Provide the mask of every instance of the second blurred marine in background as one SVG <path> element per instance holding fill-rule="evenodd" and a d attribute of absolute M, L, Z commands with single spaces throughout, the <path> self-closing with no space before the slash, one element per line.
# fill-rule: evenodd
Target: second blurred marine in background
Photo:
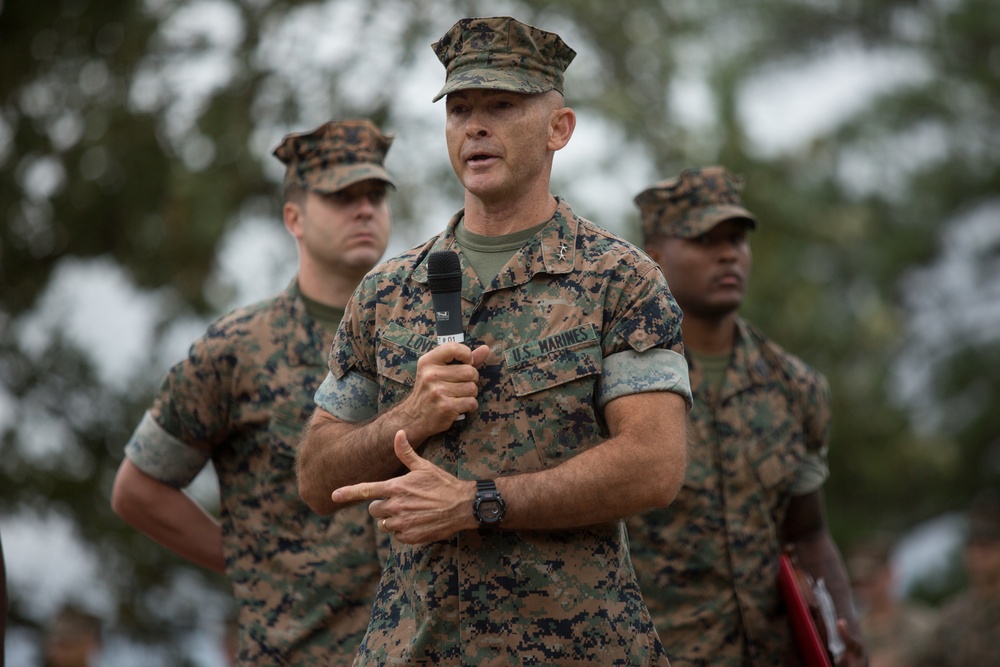
<path fill-rule="evenodd" d="M 827 441 L 830 419 L 829 390 L 824 378 L 739 316 L 750 273 L 751 255 L 748 233 L 759 226 L 756 217 L 742 205 L 742 180 L 720 166 L 684 170 L 679 176 L 650 186 L 634 199 L 641 213 L 645 251 L 659 264 L 683 313 L 682 328 L 694 399 L 689 430 L 689 462 L 683 487 L 672 505 L 631 518 L 628 524 L 631 554 L 644 596 L 673 667 L 742 667 L 798 664 L 777 584 L 779 557 L 786 542 L 796 546 L 800 563 L 816 579 L 822 579 L 832 595 L 847 649 L 839 665 L 864 665 L 864 654 L 851 603 L 848 581 L 840 555 L 826 527 L 822 485 L 827 476 Z"/>
<path fill-rule="evenodd" d="M 869 656 L 870 667 L 910 667 L 923 651 L 925 642 L 935 623 L 934 611 L 930 608 L 910 600 L 901 599 L 895 590 L 895 570 L 892 557 L 893 541 L 889 533 L 879 532 L 868 536 L 852 549 L 846 561 L 858 609 L 859 619 Z"/>
<path fill-rule="evenodd" d="M 130 524 L 191 561 L 228 576 L 237 602 L 238 650 L 236 664 L 262 666 L 350 665 L 366 628 L 381 570 L 374 526 L 364 507 L 348 508 L 332 517 L 318 516 L 299 498 L 294 465 L 299 432 L 314 410 L 313 396 L 326 374 L 326 356 L 350 296 L 362 277 L 379 261 L 387 246 L 391 223 L 387 194 L 393 182 L 382 164 L 392 140 L 367 119 L 329 122 L 310 132 L 287 135 L 273 153 L 285 166 L 283 220 L 298 246 L 298 273 L 282 294 L 224 315 L 192 344 L 188 357 L 171 368 L 154 402 L 129 441 L 114 486 L 112 506 Z M 217 521 L 182 491 L 210 460 L 218 475 L 221 497 L 221 521 Z"/>
<path fill-rule="evenodd" d="M 1000 628 L 1000 495 L 992 488 L 980 492 L 974 499 L 967 513 L 967 533 L 962 552 L 962 559 L 968 580 L 967 588 L 948 601 L 941 611 L 940 620 L 915 664 L 919 667 L 1000 667 L 1000 650 L 997 646 L 997 632 Z"/>
<path fill-rule="evenodd" d="M 97 667 L 100 663 L 103 641 L 101 620 L 95 615 L 73 604 L 68 604 L 60 608 L 44 629 L 43 643 L 44 667 Z"/>

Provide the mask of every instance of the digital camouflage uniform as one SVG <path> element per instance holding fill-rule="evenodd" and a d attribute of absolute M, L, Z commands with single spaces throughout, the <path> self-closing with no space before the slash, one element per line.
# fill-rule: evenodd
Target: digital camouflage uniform
<path fill-rule="evenodd" d="M 310 667 L 350 664 L 367 627 L 380 571 L 375 525 L 363 505 L 326 517 L 314 513 L 299 497 L 294 463 L 299 436 L 314 408 L 313 397 L 327 371 L 326 356 L 334 338 L 307 311 L 294 280 L 281 295 L 232 312 L 218 320 L 191 346 L 188 357 L 171 368 L 154 402 L 126 446 L 126 455 L 143 472 L 176 488 L 185 488 L 211 459 L 218 476 L 226 570 L 238 608 L 239 664 Z M 332 192 L 369 178 L 391 182 L 381 164 L 391 140 L 368 121 L 329 122 L 309 133 L 287 135 L 274 154 L 287 165 L 286 181 L 320 192 Z"/>
<path fill-rule="evenodd" d="M 699 665 L 717 667 L 795 665 L 787 618 L 776 587 L 781 543 L 779 537 L 800 468 L 808 455 L 825 458 L 830 417 L 828 385 L 823 377 L 740 318 L 732 357 L 720 392 L 710 391 L 700 367 L 689 359 L 694 406 L 690 412 L 688 462 L 684 484 L 671 506 L 630 518 L 627 522 L 632 560 L 655 625 L 674 667 Z M 756 226 L 755 218 L 739 204 L 740 180 L 721 167 L 686 171 L 679 178 L 663 182 L 638 196 L 646 238 L 657 232 L 686 238 L 700 235 L 726 219 L 741 218 Z"/>
<path fill-rule="evenodd" d="M 923 654 L 923 647 L 936 623 L 935 610 L 915 600 L 906 598 L 896 599 L 891 590 L 894 578 L 893 550 L 894 540 L 890 534 L 878 531 L 853 546 L 846 563 L 858 607 L 858 620 L 871 666 L 912 667 L 915 657 Z M 887 601 L 883 596 L 891 596 Z"/>
<path fill-rule="evenodd" d="M 923 655 L 924 647 L 936 624 L 937 618 L 932 609 L 908 600 L 899 600 L 897 608 L 890 618 L 883 619 L 861 614 L 858 619 L 871 664 L 878 665 L 885 664 L 894 666 L 907 667 L 913 665 L 916 657 Z"/>
<path fill-rule="evenodd" d="M 917 667 L 1000 667 L 1000 650 L 997 646 L 997 633 L 1000 628 L 1000 597 L 986 598 L 967 591 L 946 606 L 940 619 L 939 626 L 925 645 L 924 654 L 914 662 Z"/>
<path fill-rule="evenodd" d="M 673 391 L 689 398 L 677 307 L 655 263 L 635 248 L 575 214 L 560 200 L 554 218 L 513 256 L 487 288 L 463 258 L 462 316 L 468 345 L 490 345 L 491 353 L 480 372 L 479 409 L 445 432 L 426 440 L 420 455 L 464 481 L 545 470 L 597 445 L 609 435 L 601 411 L 612 398 L 644 391 Z M 448 540 L 413 546 L 394 541 L 357 664 L 466 665 L 630 665 L 667 664 L 640 595 L 628 555 L 623 522 L 615 521 L 579 529 L 551 531 L 464 531 Z M 331 372 L 316 396 L 316 403 L 342 420 L 354 422 L 368 419 L 402 401 L 413 388 L 419 356 L 436 346 L 435 322 L 427 279 L 427 256 L 438 249 L 462 252 L 453 233 L 462 213 L 457 214 L 441 235 L 385 264 L 363 281 L 347 310 L 330 358 Z"/>
<path fill-rule="evenodd" d="M 969 572 L 969 587 L 945 606 L 937 628 L 927 645 L 923 656 L 915 662 L 916 667 L 1000 667 L 1000 649 L 997 645 L 997 633 L 1000 628 L 1000 503 L 996 489 L 988 488 L 975 497 L 968 515 L 966 550 L 974 548 L 978 550 L 976 572 Z M 970 563 L 970 554 L 966 554 L 966 565 Z"/>

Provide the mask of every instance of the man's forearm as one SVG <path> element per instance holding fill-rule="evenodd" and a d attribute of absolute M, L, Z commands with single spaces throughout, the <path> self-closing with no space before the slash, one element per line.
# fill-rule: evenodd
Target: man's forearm
<path fill-rule="evenodd" d="M 623 398 L 619 404 L 611 403 L 607 412 L 611 422 L 617 425 L 609 439 L 554 468 L 539 472 L 498 479 L 497 483 L 502 495 L 510 499 L 503 526 L 512 529 L 553 529 L 577 527 L 616 520 L 642 511 L 665 506 L 672 502 L 683 482 L 686 464 L 686 411 L 683 400 L 679 395 L 662 392 Z"/>
<path fill-rule="evenodd" d="M 186 494 L 145 474 L 129 460 L 125 459 L 119 469 L 112 491 L 112 508 L 122 519 L 160 544 L 194 563 L 220 573 L 224 571 L 224 557 L 221 528 L 217 520 Z"/>
<path fill-rule="evenodd" d="M 846 620 L 853 634 L 860 636 L 860 630 L 855 614 L 850 585 L 840 553 L 829 534 L 825 531 L 795 542 L 796 548 L 800 564 L 817 580 L 822 578 L 836 608 L 838 617 Z"/>
<path fill-rule="evenodd" d="M 396 407 L 368 422 L 357 424 L 340 421 L 321 408 L 317 408 L 304 430 L 297 457 L 297 473 L 300 497 L 317 513 L 329 514 L 344 505 L 332 502 L 331 494 L 335 489 L 360 482 L 384 480 L 399 474 L 403 466 L 393 453 L 393 439 L 397 430 L 406 428 L 405 414 Z"/>
<path fill-rule="evenodd" d="M 499 525 L 500 530 L 553 530 L 575 528 L 618 520 L 644 510 L 668 505 L 676 495 L 684 478 L 686 459 L 686 409 L 682 396 L 643 394 L 615 399 L 605 409 L 611 437 L 557 466 L 542 471 L 494 478 L 508 511 Z M 338 504 L 372 500 L 369 510 L 381 529 L 395 534 L 396 539 L 412 545 L 447 539 L 461 531 L 479 527 L 471 512 L 477 485 L 471 480 L 458 478 L 419 456 L 410 445 L 403 430 L 395 435 L 393 454 L 410 472 L 384 481 L 363 482 L 336 489 Z"/>
<path fill-rule="evenodd" d="M 431 350 L 419 358 L 414 386 L 405 399 L 368 422 L 357 424 L 342 421 L 323 408 L 317 407 L 304 431 L 297 457 L 297 468 L 300 497 L 318 513 L 329 514 L 341 506 L 329 497 L 335 489 L 359 483 L 385 480 L 401 472 L 401 464 L 393 452 L 396 431 L 404 430 L 413 448 L 419 449 L 428 438 L 447 429 L 459 415 L 476 410 L 479 374 L 477 368 L 484 363 L 490 351 L 487 345 L 472 350 L 460 343 L 447 343 Z"/>

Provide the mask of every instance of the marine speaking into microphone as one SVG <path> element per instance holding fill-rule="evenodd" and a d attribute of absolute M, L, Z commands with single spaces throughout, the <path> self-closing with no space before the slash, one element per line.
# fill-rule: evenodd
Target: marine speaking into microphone
<path fill-rule="evenodd" d="M 458 254 L 451 250 L 433 251 L 428 258 L 428 285 L 431 292 L 436 325 L 437 342 L 439 345 L 449 342 L 463 343 L 465 339 L 462 324 L 461 292 L 462 284 L 462 276 L 460 260 Z M 456 420 L 464 420 L 466 415 L 460 414 Z"/>

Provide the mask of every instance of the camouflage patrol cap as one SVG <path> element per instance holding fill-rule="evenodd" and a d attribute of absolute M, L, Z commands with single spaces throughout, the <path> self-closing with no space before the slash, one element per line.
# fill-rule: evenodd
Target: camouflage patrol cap
<path fill-rule="evenodd" d="M 466 18 L 459 21 L 439 40 L 431 46 L 446 69 L 446 84 L 432 101 L 437 101 L 449 93 L 464 89 L 491 89 L 533 94 L 554 90 L 563 93 L 563 73 L 577 53 L 557 35 L 520 22 L 510 17 L 492 17 L 488 18 Z"/>
<path fill-rule="evenodd" d="M 637 195 L 634 200 L 641 213 L 643 234 L 645 239 L 657 233 L 672 237 L 689 238 L 701 235 L 727 219 L 744 219 L 752 230 L 759 226 L 756 217 L 743 207 L 741 195 L 744 180 L 720 166 L 708 167 L 686 169 L 677 177 L 657 183 Z"/>
<path fill-rule="evenodd" d="M 349 120 L 344 121 L 330 121 L 309 132 L 288 134 L 274 150 L 272 154 L 286 165 L 285 183 L 295 183 L 307 189 L 321 193 L 331 193 L 339 191 L 363 180 L 378 179 L 396 187 L 383 165 L 384 158 L 394 138 L 392 134 L 382 134 L 374 124 L 367 120 Z"/>

